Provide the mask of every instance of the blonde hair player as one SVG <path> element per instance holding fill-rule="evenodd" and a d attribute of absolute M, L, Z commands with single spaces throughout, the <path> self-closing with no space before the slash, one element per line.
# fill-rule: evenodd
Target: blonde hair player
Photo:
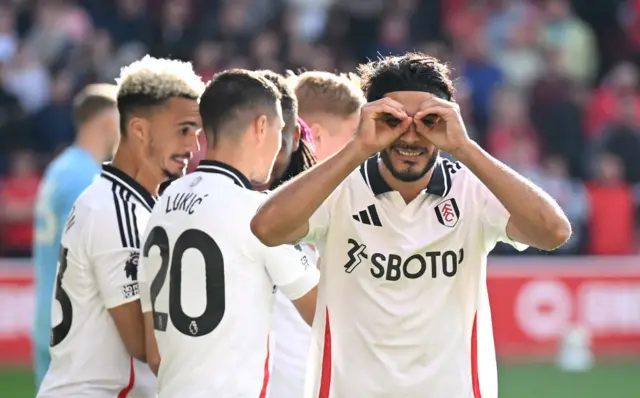
<path fill-rule="evenodd" d="M 316 149 L 314 154 L 318 160 L 323 160 L 339 150 L 354 137 L 358 124 L 360 115 L 360 109 L 366 101 L 360 86 L 359 78 L 354 74 L 336 74 L 319 71 L 308 71 L 298 75 L 289 72 L 289 80 L 293 87 L 298 101 L 298 111 L 300 118 L 304 120 L 310 128 Z"/>
<path fill-rule="evenodd" d="M 112 163 L 103 165 L 101 174 L 76 200 L 66 223 L 62 236 L 52 309 L 51 362 L 38 394 L 40 398 L 84 397 L 101 398 L 125 397 L 136 398 L 156 397 L 156 378 L 144 362 L 148 360 L 138 285 L 138 265 L 142 236 L 156 200 L 158 185 L 169 178 L 182 175 L 192 154 L 197 148 L 197 135 L 200 125 L 197 100 L 205 88 L 189 63 L 148 56 L 124 68 L 118 80 L 117 106 L 120 117 L 120 143 Z"/>

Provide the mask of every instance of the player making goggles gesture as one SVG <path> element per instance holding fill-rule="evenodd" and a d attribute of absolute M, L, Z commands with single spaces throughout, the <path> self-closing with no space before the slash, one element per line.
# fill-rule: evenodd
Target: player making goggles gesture
<path fill-rule="evenodd" d="M 497 377 L 486 282 L 487 255 L 500 240 L 522 250 L 527 244 L 545 250 L 552 250 L 567 240 L 571 232 L 567 218 L 548 195 L 484 151 L 468 137 L 458 109 L 452 98 L 454 89 L 446 66 L 422 53 L 387 58 L 361 66 L 362 86 L 368 102 L 363 108 L 357 134 L 343 149 L 302 175 L 275 190 L 257 212 L 251 223 L 253 233 L 269 247 L 303 240 L 319 247 L 321 272 L 317 310 L 313 325 L 305 397 L 321 398 L 390 396 L 444 398 L 497 398 Z M 457 163 L 439 157 L 441 149 L 457 158 Z"/>

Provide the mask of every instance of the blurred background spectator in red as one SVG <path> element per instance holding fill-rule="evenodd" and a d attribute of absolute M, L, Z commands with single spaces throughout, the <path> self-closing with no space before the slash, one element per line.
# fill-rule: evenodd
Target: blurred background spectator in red
<path fill-rule="evenodd" d="M 13 153 L 10 158 L 9 169 L 5 175 L 0 180 L 0 240 L 1 244 L 0 252 L 3 256 L 12 257 L 29 257 L 31 252 L 33 228 L 33 216 L 36 197 L 40 180 L 40 173 L 38 169 L 36 160 L 32 152 L 28 150 L 21 150 Z"/>

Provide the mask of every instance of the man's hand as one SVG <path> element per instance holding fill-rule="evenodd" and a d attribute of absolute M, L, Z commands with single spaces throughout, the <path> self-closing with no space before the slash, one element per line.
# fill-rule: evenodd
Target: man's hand
<path fill-rule="evenodd" d="M 367 104 L 362 107 L 360 121 L 356 135 L 355 140 L 365 152 L 366 158 L 388 147 L 404 133 L 413 121 L 405 112 L 402 105 L 394 100 L 386 97 L 381 99 Z"/>
<path fill-rule="evenodd" d="M 460 112 L 459 106 L 455 103 L 444 100 L 431 94 L 431 98 L 424 102 L 413 118 L 416 124 L 418 133 L 426 138 L 440 149 L 455 156 L 455 153 L 466 145 L 471 142 L 466 131 Z"/>

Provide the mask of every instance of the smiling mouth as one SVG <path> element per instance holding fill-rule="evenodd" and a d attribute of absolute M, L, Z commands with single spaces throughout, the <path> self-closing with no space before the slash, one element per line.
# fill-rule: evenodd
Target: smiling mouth
<path fill-rule="evenodd" d="M 404 157 L 417 157 L 423 155 L 426 151 L 413 149 L 408 149 L 394 148 L 393 151 L 400 155 Z"/>
<path fill-rule="evenodd" d="M 186 167 L 188 164 L 190 157 L 187 155 L 176 155 L 178 156 L 174 156 L 170 159 L 178 164 L 183 167 Z"/>

